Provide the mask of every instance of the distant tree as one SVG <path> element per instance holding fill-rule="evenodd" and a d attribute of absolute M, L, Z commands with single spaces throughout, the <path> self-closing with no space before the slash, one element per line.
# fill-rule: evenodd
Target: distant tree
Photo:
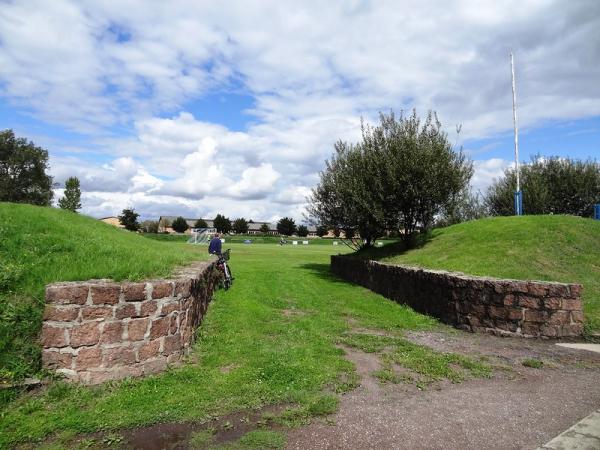
<path fill-rule="evenodd" d="M 260 232 L 264 234 L 268 234 L 270 230 L 268 224 L 264 223 L 260 226 Z"/>
<path fill-rule="evenodd" d="M 304 237 L 308 236 L 308 228 L 304 225 L 299 225 L 297 228 L 297 233 L 299 237 Z"/>
<path fill-rule="evenodd" d="M 490 215 L 489 207 L 487 205 L 485 199 L 479 192 L 473 193 L 471 189 L 467 188 L 458 194 L 449 204 L 444 210 L 441 215 L 437 218 L 435 226 L 442 227 L 451 225 L 462 222 L 484 218 Z"/>
<path fill-rule="evenodd" d="M 380 114 L 380 123 L 377 127 L 362 126 L 362 141 L 353 145 L 339 140 L 335 145 L 335 152 L 320 175 L 320 181 L 310 196 L 308 210 L 310 216 L 322 224 L 331 228 L 352 229 L 357 231 L 361 239 L 352 242 L 354 248 L 370 245 L 387 230 L 402 230 L 403 239 L 410 242 L 415 231 L 429 229 L 438 215 L 446 208 L 457 194 L 466 188 L 473 174 L 473 165 L 460 150 L 455 152 L 434 111 L 429 113 L 424 121 L 413 111 L 412 115 Z"/>
<path fill-rule="evenodd" d="M 215 227 L 219 233 L 228 233 L 231 231 L 232 225 L 230 219 L 218 213 L 213 222 Z"/>
<path fill-rule="evenodd" d="M 280 219 L 277 224 L 277 229 L 278 233 L 287 236 L 293 235 L 296 231 L 296 227 L 295 222 L 292 218 L 285 217 L 281 219 Z"/>
<path fill-rule="evenodd" d="M 340 236 L 340 229 L 338 228 L 334 228 L 333 231 L 334 237 L 339 238 Z"/>
<path fill-rule="evenodd" d="M 600 202 L 600 163 L 592 159 L 585 161 L 559 157 L 542 157 L 538 155 L 531 158 L 531 163 L 520 165 L 520 182 L 523 195 L 523 209 L 526 214 L 568 214 L 586 217 L 593 217 L 593 204 Z M 488 189 L 486 201 L 492 215 L 514 215 L 514 192 L 516 188 L 516 171 L 512 167 L 505 170 L 504 176 L 494 182 Z"/>
<path fill-rule="evenodd" d="M 321 226 L 323 225 L 318 225 L 316 228 L 316 232 L 317 236 L 322 237 L 326 235 L 327 235 L 328 231 L 327 227 Z"/>
<path fill-rule="evenodd" d="M 60 208 L 74 212 L 81 208 L 81 196 L 80 183 L 78 177 L 69 177 L 65 183 L 65 187 L 64 196 L 58 200 L 58 204 Z"/>
<path fill-rule="evenodd" d="M 16 138 L 12 130 L 5 130 L 0 133 L 0 201 L 20 203 L 27 203 L 44 206 L 50 206 L 53 195 L 52 186 L 52 177 L 46 174 L 48 167 L 48 152 L 44 149 L 23 138 Z"/>
<path fill-rule="evenodd" d="M 239 218 L 234 221 L 232 226 L 233 230 L 236 234 L 246 234 L 248 231 L 248 222 L 243 218 Z"/>
<path fill-rule="evenodd" d="M 146 220 L 141 223 L 140 226 L 141 231 L 145 233 L 158 233 L 159 223 L 158 221 Z"/>
<path fill-rule="evenodd" d="M 208 226 L 207 222 L 203 219 L 199 218 L 195 223 L 194 228 L 208 228 Z"/>
<path fill-rule="evenodd" d="M 140 226 L 137 220 L 140 214 L 135 213 L 133 208 L 123 210 L 121 215 L 118 217 L 121 224 L 128 230 L 133 231 L 137 231 L 140 227 Z"/>
<path fill-rule="evenodd" d="M 173 222 L 171 226 L 172 226 L 173 230 L 179 233 L 184 233 L 189 227 L 186 220 L 183 217 L 179 216 Z"/>
<path fill-rule="evenodd" d="M 171 223 L 168 219 L 164 218 L 160 218 L 158 223 L 159 227 L 159 230 L 164 233 L 167 233 L 167 228 L 171 227 Z"/>

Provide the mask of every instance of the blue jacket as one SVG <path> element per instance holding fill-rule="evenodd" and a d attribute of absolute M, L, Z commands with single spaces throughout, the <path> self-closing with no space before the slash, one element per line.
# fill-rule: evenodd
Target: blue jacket
<path fill-rule="evenodd" d="M 222 244 L 220 238 L 216 237 L 212 238 L 209 244 L 208 250 L 209 254 L 216 254 L 220 255 L 221 254 Z"/>

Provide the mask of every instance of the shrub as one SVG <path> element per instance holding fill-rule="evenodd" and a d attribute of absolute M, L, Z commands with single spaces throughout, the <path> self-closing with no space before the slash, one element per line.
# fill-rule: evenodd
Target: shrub
<path fill-rule="evenodd" d="M 174 231 L 181 233 L 185 232 L 189 227 L 186 220 L 183 217 L 179 216 L 173 221 L 172 225 L 171 225 Z"/>

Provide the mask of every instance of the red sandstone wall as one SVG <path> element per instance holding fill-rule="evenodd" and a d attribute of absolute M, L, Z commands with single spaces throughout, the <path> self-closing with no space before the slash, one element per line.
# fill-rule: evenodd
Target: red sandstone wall
<path fill-rule="evenodd" d="M 57 371 L 72 380 L 93 384 L 108 380 L 139 376 L 164 370 L 168 364 L 175 363 L 187 352 L 221 275 L 213 261 L 195 264 L 181 271 L 175 279 L 117 283 L 110 280 L 92 280 L 85 282 L 57 283 L 46 287 L 46 305 L 41 336 L 43 367 Z"/>
<path fill-rule="evenodd" d="M 398 302 L 409 305 L 417 311 L 434 316 L 447 323 L 469 331 L 535 337 L 547 337 L 578 336 L 582 334 L 584 318 L 581 296 L 582 285 L 576 284 L 567 284 L 548 282 L 507 280 L 470 276 L 462 274 L 392 265 L 345 256 L 331 256 L 331 272 L 342 278 L 359 284 Z"/>

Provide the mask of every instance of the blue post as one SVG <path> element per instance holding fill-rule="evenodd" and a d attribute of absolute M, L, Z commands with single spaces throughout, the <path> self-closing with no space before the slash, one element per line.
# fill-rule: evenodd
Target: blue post
<path fill-rule="evenodd" d="M 522 191 L 516 191 L 514 194 L 514 203 L 515 215 L 519 216 L 524 214 L 523 213 L 523 206 Z"/>
<path fill-rule="evenodd" d="M 594 219 L 599 220 L 600 220 L 600 203 L 594 205 Z"/>

